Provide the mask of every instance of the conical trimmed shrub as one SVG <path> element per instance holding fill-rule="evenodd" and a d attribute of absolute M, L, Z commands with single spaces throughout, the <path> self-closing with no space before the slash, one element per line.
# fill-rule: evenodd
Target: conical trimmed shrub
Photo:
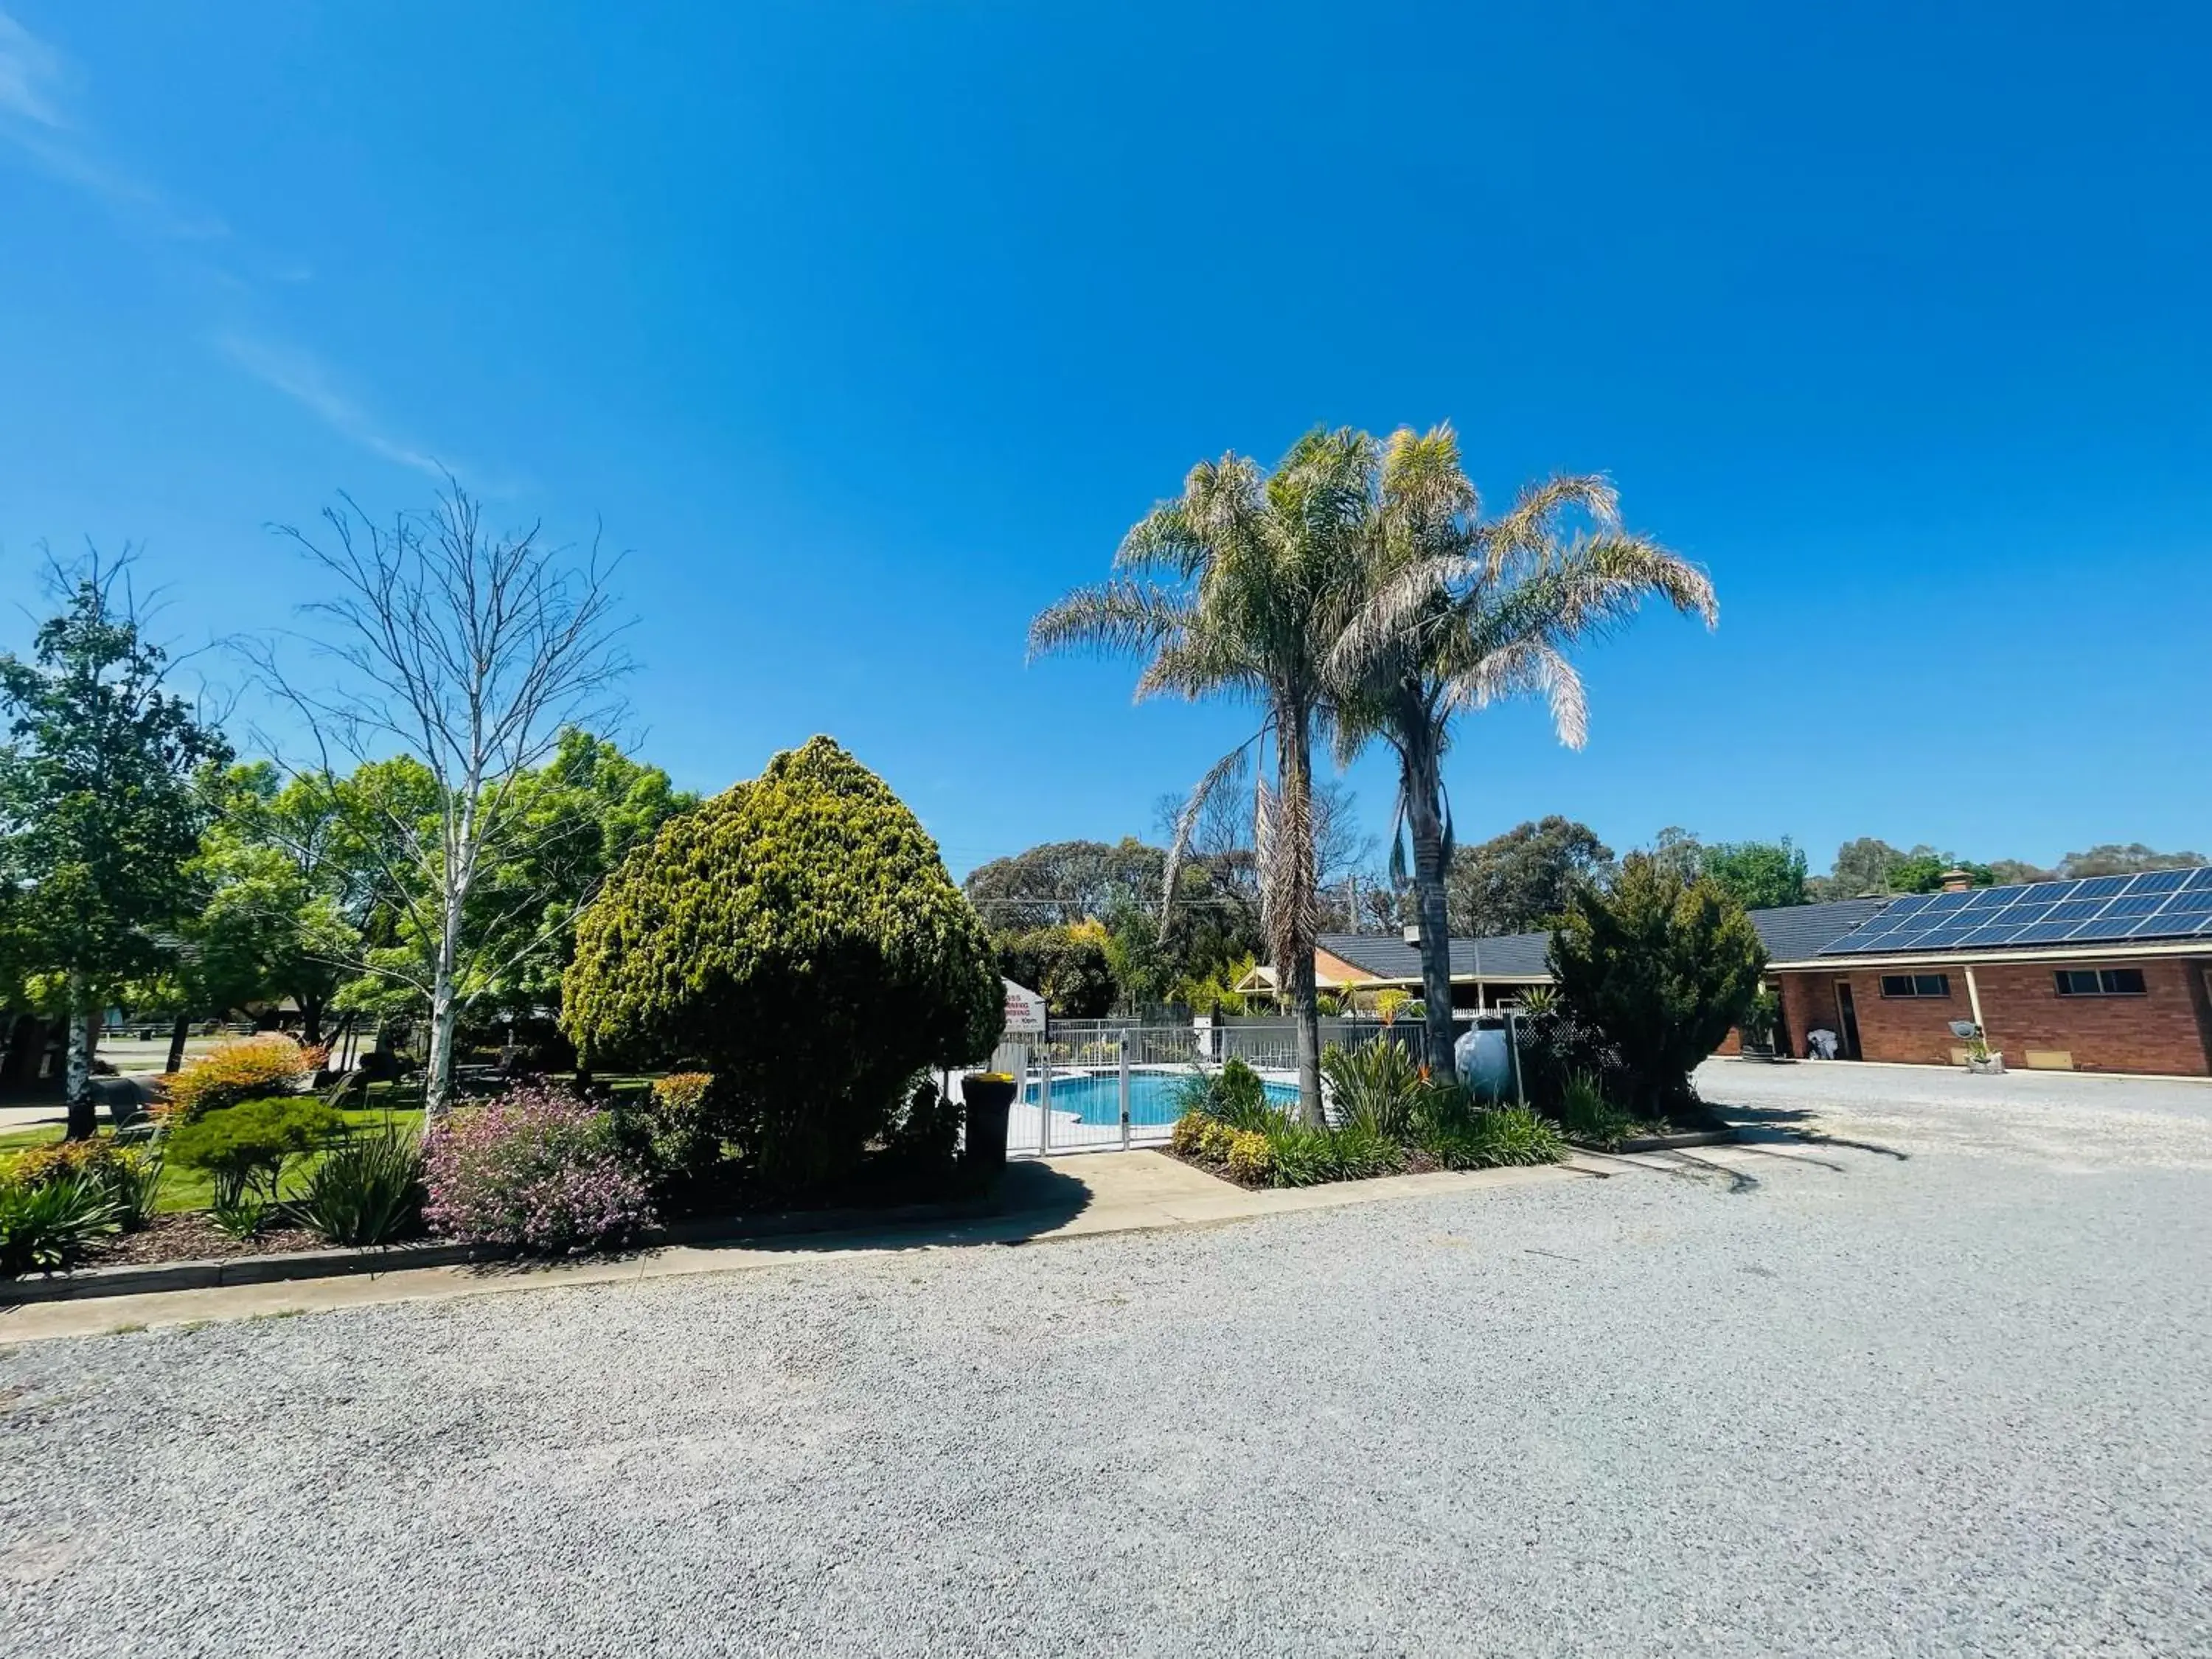
<path fill-rule="evenodd" d="M 758 779 L 739 784 L 669 823 L 626 864 L 578 921 L 576 957 L 563 981 L 563 1025 L 589 1064 L 696 1065 L 716 1077 L 711 1110 L 722 1132 L 740 1144 L 756 1176 L 774 1185 L 798 1188 L 836 1178 L 889 1123 L 916 1072 L 983 1060 L 1003 1030 L 1003 992 L 982 922 L 947 874 L 935 844 L 890 789 L 828 737 L 775 757 Z"/>

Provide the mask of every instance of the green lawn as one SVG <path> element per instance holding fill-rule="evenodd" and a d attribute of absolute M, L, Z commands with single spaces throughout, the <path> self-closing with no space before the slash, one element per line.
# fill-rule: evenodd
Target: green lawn
<path fill-rule="evenodd" d="M 212 1181 L 207 1172 L 167 1164 L 154 1207 L 161 1213 L 207 1209 L 213 1202 Z M 380 1132 L 388 1121 L 410 1134 L 418 1132 L 422 1115 L 420 1105 L 372 1105 L 342 1111 L 349 1133 Z M 62 1139 L 62 1126 L 53 1125 L 0 1133 L 0 1154 Z M 327 1156 L 325 1150 L 302 1155 L 289 1169 L 284 1189 L 289 1197 L 300 1181 Z"/>
<path fill-rule="evenodd" d="M 381 1131 L 388 1122 L 408 1133 L 418 1133 L 422 1114 L 419 1084 L 372 1085 L 367 1105 L 342 1110 L 349 1133 Z M 155 1205 L 157 1213 L 207 1209 L 213 1201 L 211 1178 L 204 1172 L 166 1165 Z M 11 1152 L 62 1139 L 64 1127 L 58 1123 L 0 1133 L 0 1158 Z M 289 1197 L 301 1180 L 326 1157 L 326 1149 L 302 1156 L 288 1170 L 284 1191 Z M 618 1091 L 645 1086 L 652 1080 L 647 1076 L 602 1076 L 599 1081 Z"/>

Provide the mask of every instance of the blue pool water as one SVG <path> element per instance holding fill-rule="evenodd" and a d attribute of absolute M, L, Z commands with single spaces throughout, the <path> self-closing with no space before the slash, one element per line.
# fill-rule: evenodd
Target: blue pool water
<path fill-rule="evenodd" d="M 1109 1073 L 1087 1076 L 1054 1076 L 1050 1105 L 1054 1113 L 1073 1113 L 1083 1124 L 1119 1123 L 1119 1075 Z M 1130 1079 L 1130 1120 L 1133 1125 L 1163 1125 L 1171 1123 L 1181 1115 L 1179 1089 L 1184 1079 L 1177 1075 L 1133 1072 Z M 1294 1106 L 1297 1097 L 1294 1085 L 1267 1081 L 1263 1085 L 1269 1101 L 1279 1106 Z M 1024 1103 L 1037 1104 L 1037 1085 L 1032 1082 L 1024 1091 Z"/>

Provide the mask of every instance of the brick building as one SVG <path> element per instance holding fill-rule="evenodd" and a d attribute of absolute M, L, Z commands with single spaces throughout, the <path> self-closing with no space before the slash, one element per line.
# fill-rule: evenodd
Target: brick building
<path fill-rule="evenodd" d="M 1953 1022 L 1977 1023 L 2010 1067 L 2212 1076 L 2212 868 L 1978 889 L 1957 882 L 1943 893 L 1857 899 L 1751 911 L 1770 960 L 1769 976 L 1783 1003 L 1777 1044 L 1785 1054 L 1806 1055 L 1812 1030 L 1834 1032 L 1840 1058 L 1947 1065 L 1963 1063 L 1968 1040 L 1954 1034 Z M 1454 1004 L 1462 1009 L 1498 1006 L 1549 981 L 1547 933 L 1451 941 Z M 1361 997 L 1393 985 L 1419 994 L 1419 949 L 1398 935 L 1327 935 L 1317 941 L 1316 976 L 1323 990 Z M 1261 969 L 1244 989 L 1271 994 L 1273 977 Z M 1737 1051 L 1733 1032 L 1720 1052 Z"/>
<path fill-rule="evenodd" d="M 1803 1054 L 1810 1031 L 1832 1031 L 1842 1058 L 1950 1065 L 1963 1062 L 1969 1040 L 1954 1033 L 1954 1022 L 1979 1026 L 1989 1046 L 2014 1067 L 2212 1076 L 2212 868 L 1972 890 L 1957 882 L 1942 892 L 1890 899 L 1838 937 L 1790 953 L 1770 946 L 1771 974 L 1782 994 L 1782 1045 Z"/>

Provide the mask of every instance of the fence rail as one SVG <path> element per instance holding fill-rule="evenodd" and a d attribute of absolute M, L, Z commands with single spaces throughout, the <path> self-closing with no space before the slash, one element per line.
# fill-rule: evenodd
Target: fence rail
<path fill-rule="evenodd" d="M 1258 1073 L 1271 1094 L 1287 1105 L 1296 1095 L 1296 1022 L 1287 1018 L 1241 1018 L 1211 1023 L 1146 1024 L 1112 1020 L 1054 1020 L 1046 1036 L 1009 1039 L 994 1052 L 989 1068 L 1014 1076 L 1019 1085 L 1009 1122 L 1009 1152 L 1017 1156 L 1044 1156 L 1082 1151 L 1117 1150 L 1164 1143 L 1182 1109 L 1188 1082 L 1237 1059 Z M 1357 1048 L 1386 1040 L 1418 1050 L 1424 1036 L 1419 1022 L 1336 1017 L 1321 1021 L 1320 1045 Z"/>

